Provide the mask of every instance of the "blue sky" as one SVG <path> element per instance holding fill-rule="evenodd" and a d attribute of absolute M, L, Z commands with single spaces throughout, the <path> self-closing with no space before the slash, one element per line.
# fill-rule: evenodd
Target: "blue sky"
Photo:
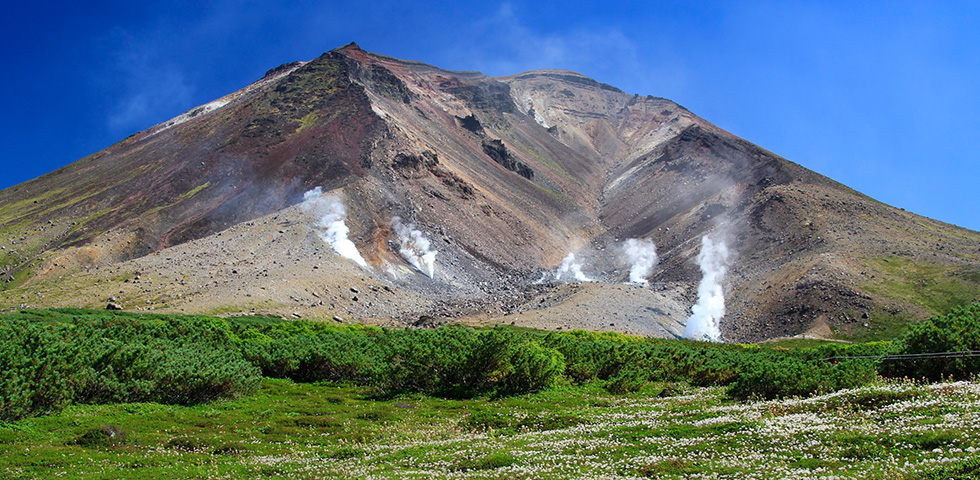
<path fill-rule="evenodd" d="M 730 132 L 891 205 L 980 231 L 980 2 L 650 1 L 602 5 L 598 2 L 493 1 L 489 2 L 157 1 L 52 2 L 38 1 L 7 4 L 0 20 L 0 106 L 0 156 L 3 162 L 0 189 L 29 180 L 108 146 L 122 138 L 249 84 L 277 65 L 294 60 L 308 60 L 353 40 L 367 50 L 456 70 L 477 70 L 490 75 L 507 75 L 538 68 L 569 68 L 632 93 L 668 97 Z"/>

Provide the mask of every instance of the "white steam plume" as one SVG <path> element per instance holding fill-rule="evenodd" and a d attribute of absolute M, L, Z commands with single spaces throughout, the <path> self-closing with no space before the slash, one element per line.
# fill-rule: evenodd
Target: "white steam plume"
<path fill-rule="evenodd" d="M 322 187 L 316 187 L 304 194 L 304 201 L 301 206 L 306 210 L 311 210 L 320 217 L 319 224 L 319 233 L 322 240 L 330 245 L 336 253 L 355 262 L 362 267 L 369 266 L 357 249 L 356 245 L 348 238 L 349 228 L 345 225 L 346 211 L 342 197 L 336 194 L 323 195 Z"/>
<path fill-rule="evenodd" d="M 434 278 L 435 258 L 438 251 L 431 249 L 431 242 L 420 231 L 416 229 L 414 224 L 405 224 L 401 223 L 401 218 L 396 216 L 392 218 L 392 226 L 400 241 L 400 247 L 399 252 L 403 257 L 420 271 L 427 274 L 430 278 Z"/>
<path fill-rule="evenodd" d="M 688 319 L 683 333 L 683 337 L 696 340 L 721 341 L 721 335 L 719 323 L 725 312 L 724 294 L 721 282 L 727 270 L 729 252 L 724 242 L 715 243 L 707 236 L 703 236 L 701 250 L 697 258 L 703 276 L 698 289 L 698 303 L 691 307 L 693 313 Z"/>
<path fill-rule="evenodd" d="M 646 284 L 648 283 L 647 277 L 650 276 L 658 262 L 658 258 L 654 242 L 648 239 L 631 239 L 625 240 L 622 251 L 625 262 L 631 265 L 629 281 L 633 283 Z"/>
<path fill-rule="evenodd" d="M 555 280 L 560 281 L 566 273 L 571 273 L 574 279 L 581 282 L 590 282 L 593 280 L 582 272 L 582 265 L 575 260 L 575 253 L 569 253 L 565 258 L 555 274 Z"/>

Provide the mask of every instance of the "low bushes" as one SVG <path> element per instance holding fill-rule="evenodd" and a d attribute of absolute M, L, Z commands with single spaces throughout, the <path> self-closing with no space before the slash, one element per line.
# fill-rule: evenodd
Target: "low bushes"
<path fill-rule="evenodd" d="M 364 384 L 376 375 L 376 364 L 377 352 L 373 351 L 368 338 L 348 332 L 337 332 L 330 334 L 304 334 L 277 339 L 247 340 L 241 342 L 241 350 L 247 360 L 261 369 L 263 376 L 278 378 L 288 378 L 303 382 L 348 380 Z"/>
<path fill-rule="evenodd" d="M 0 317 L 0 422 L 53 411 L 73 402 L 150 402 L 190 404 L 251 394 L 257 388 L 261 375 L 304 382 L 349 382 L 372 387 L 379 396 L 413 392 L 457 398 L 481 395 L 514 395 L 545 389 L 560 383 L 598 383 L 614 394 L 636 392 L 649 382 L 685 382 L 698 386 L 726 386 L 731 397 L 739 399 L 803 396 L 866 385 L 880 375 L 932 380 L 969 378 L 980 371 L 980 358 L 878 360 L 882 355 L 971 350 L 980 350 L 980 304 L 914 325 L 906 336 L 895 343 L 842 344 L 790 350 L 754 345 L 717 344 L 659 339 L 639 339 L 612 333 L 569 332 L 549 333 L 501 327 L 481 330 L 452 325 L 435 329 L 391 329 L 253 317 L 226 319 L 191 316 L 144 315 L 68 309 L 25 312 Z M 834 357 L 867 357 L 830 361 Z"/>
<path fill-rule="evenodd" d="M 596 381 L 604 382 L 606 389 L 613 393 L 635 392 L 648 382 L 685 382 L 697 386 L 728 386 L 728 393 L 735 398 L 775 398 L 816 394 L 871 383 L 877 376 L 875 362 L 868 360 L 833 363 L 824 359 L 835 356 L 882 355 L 890 348 L 888 343 L 825 346 L 807 349 L 782 350 L 765 346 L 722 344 L 656 339 L 632 341 L 589 334 L 552 334 L 546 336 L 545 345 L 555 348 L 565 356 L 567 365 L 566 372 L 570 381 L 581 383 Z"/>
<path fill-rule="evenodd" d="M 544 347 L 519 335 L 515 331 L 500 328 L 481 331 L 455 326 L 430 330 L 379 330 L 339 328 L 288 332 L 265 328 L 258 331 L 252 328 L 242 332 L 244 338 L 263 338 L 257 341 L 243 341 L 242 349 L 248 359 L 261 367 L 264 375 L 301 381 L 349 381 L 376 387 L 384 393 L 418 392 L 449 397 L 464 397 L 492 393 L 507 395 L 534 391 L 549 387 L 561 377 L 565 366 L 563 357 L 555 350 Z"/>
<path fill-rule="evenodd" d="M 910 355 L 947 352 L 961 352 L 980 351 L 980 302 L 969 306 L 954 308 L 950 313 L 933 317 L 925 321 L 911 325 L 908 332 L 896 342 L 892 353 L 896 355 Z M 882 364 L 882 371 L 890 376 L 916 378 L 938 381 L 943 379 L 966 380 L 980 373 L 980 356 L 938 356 L 933 358 L 921 358 L 907 357 L 888 360 Z"/>
<path fill-rule="evenodd" d="M 71 403 L 148 402 L 191 404 L 245 395 L 255 391 L 262 375 L 304 382 L 349 382 L 374 387 L 379 395 L 415 392 L 450 397 L 521 394 L 548 388 L 563 378 L 566 363 L 562 354 L 529 336 L 504 328 L 479 331 L 462 327 L 448 327 L 432 330 L 391 330 L 300 321 L 294 322 L 256 318 L 222 320 L 204 317 L 125 314 L 71 309 L 27 312 L 3 317 L 0 323 L 0 420 L 9 420 L 56 411 Z"/>
<path fill-rule="evenodd" d="M 753 398 L 770 399 L 797 396 L 803 397 L 827 393 L 842 389 L 868 385 L 876 379 L 877 373 L 874 362 L 866 360 L 862 361 L 845 361 L 836 364 L 824 361 L 808 361 L 796 358 L 788 358 L 781 361 L 750 361 L 745 364 L 742 371 L 728 387 L 727 393 L 737 399 L 748 399 Z"/>
<path fill-rule="evenodd" d="M 103 403 L 148 401 L 175 404 L 190 404 L 249 394 L 257 389 L 260 381 L 259 370 L 245 360 L 225 329 L 213 319 L 187 317 L 183 319 L 145 319 L 113 315 L 51 315 L 46 311 L 47 317 L 24 314 L 5 318 L 0 324 L 0 420 L 9 420 L 56 411 L 73 402 Z"/>

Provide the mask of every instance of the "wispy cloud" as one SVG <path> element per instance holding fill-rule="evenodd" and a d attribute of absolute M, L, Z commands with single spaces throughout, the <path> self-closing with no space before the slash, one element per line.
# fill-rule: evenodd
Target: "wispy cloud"
<path fill-rule="evenodd" d="M 181 67 L 175 62 L 168 62 L 159 42 L 152 39 L 137 38 L 122 31 L 116 31 L 112 36 L 112 42 L 116 44 L 115 52 L 110 56 L 111 69 L 116 76 L 113 81 L 119 88 L 117 98 L 108 110 L 106 120 L 109 130 L 118 134 L 122 134 L 149 127 L 183 111 L 190 106 L 195 88 Z"/>
<path fill-rule="evenodd" d="M 546 33 L 535 30 L 528 22 L 521 18 L 510 3 L 503 3 L 493 16 L 477 21 L 470 27 L 478 41 L 466 42 L 455 51 L 458 56 L 482 64 L 489 74 L 512 74 L 520 70 L 540 68 L 573 68 L 577 66 L 592 66 L 604 63 L 622 64 L 636 59 L 636 49 L 634 43 L 615 27 L 609 27 L 596 31 L 587 31 L 576 29 Z"/>
<path fill-rule="evenodd" d="M 132 73 L 128 81 L 127 91 L 109 113 L 107 120 L 108 127 L 115 132 L 122 132 L 145 128 L 183 110 L 189 104 L 194 88 L 188 83 L 180 70 L 173 67 L 159 67 L 151 70 Z"/>
<path fill-rule="evenodd" d="M 478 70 L 489 75 L 509 75 L 535 69 L 566 69 L 576 71 L 627 90 L 636 89 L 635 93 L 658 94 L 664 90 L 675 92 L 681 90 L 686 82 L 687 68 L 667 50 L 650 51 L 641 46 L 634 34 L 616 26 L 587 27 L 573 26 L 568 28 L 546 29 L 530 14 L 506 1 L 493 14 L 468 26 L 469 38 L 458 46 L 450 47 L 446 54 L 447 62 Z"/>

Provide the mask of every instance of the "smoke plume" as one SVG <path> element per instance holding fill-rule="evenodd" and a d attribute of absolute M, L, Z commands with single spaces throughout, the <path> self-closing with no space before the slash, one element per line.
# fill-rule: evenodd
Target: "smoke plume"
<path fill-rule="evenodd" d="M 323 195 L 321 186 L 304 193 L 304 201 L 301 206 L 306 210 L 312 210 L 319 218 L 319 234 L 322 240 L 330 245 L 336 253 L 355 262 L 362 267 L 368 267 L 367 263 L 358 251 L 356 245 L 348 238 L 349 228 L 345 225 L 346 211 L 342 197 L 336 194 Z"/>
<path fill-rule="evenodd" d="M 654 242 L 648 239 L 627 239 L 622 248 L 622 254 L 624 259 L 630 266 L 630 275 L 629 279 L 631 283 L 648 284 L 647 278 L 652 274 L 654 268 L 658 262 L 658 258 Z"/>
<path fill-rule="evenodd" d="M 591 282 L 592 279 L 583 273 L 581 263 L 576 262 L 576 258 L 574 253 L 569 253 L 565 258 L 555 274 L 555 280 L 560 281 L 565 274 L 571 274 L 574 280 L 581 282 Z"/>
<path fill-rule="evenodd" d="M 392 227 L 399 238 L 400 242 L 400 247 L 399 252 L 403 258 L 413 265 L 420 271 L 426 274 L 431 278 L 434 278 L 435 258 L 438 251 L 431 249 L 431 242 L 424 236 L 422 232 L 416 229 L 414 223 L 402 224 L 400 217 L 392 217 Z"/>
<path fill-rule="evenodd" d="M 724 242 L 715 243 L 707 236 L 703 236 L 701 250 L 697 258 L 703 276 L 698 289 L 698 303 L 691 307 L 693 313 L 688 319 L 683 334 L 685 338 L 717 342 L 722 340 L 719 323 L 725 312 L 724 294 L 721 282 L 727 270 L 729 252 Z"/>

